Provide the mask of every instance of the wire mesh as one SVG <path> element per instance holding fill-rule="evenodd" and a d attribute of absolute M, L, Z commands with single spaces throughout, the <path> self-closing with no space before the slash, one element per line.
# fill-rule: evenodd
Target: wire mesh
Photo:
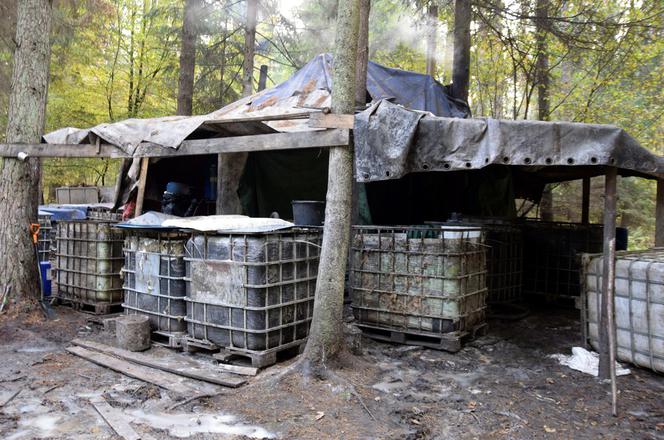
<path fill-rule="evenodd" d="M 275 349 L 304 341 L 308 335 L 312 315 L 320 251 L 321 231 L 314 229 L 291 229 L 284 231 L 255 234 L 194 234 L 187 243 L 186 256 L 187 318 L 189 336 L 195 339 L 211 342 L 219 346 L 249 351 L 261 351 Z"/>
<path fill-rule="evenodd" d="M 531 300 L 542 300 L 546 302 L 563 305 L 573 305 L 574 299 L 580 297 L 580 253 L 601 253 L 603 246 L 603 229 L 602 225 L 532 221 L 528 221 L 522 225 L 524 248 L 524 267 L 523 284 L 524 296 Z"/>
<path fill-rule="evenodd" d="M 56 273 L 55 282 L 57 286 L 58 297 L 62 299 L 87 304 L 95 304 L 99 303 L 118 304 L 122 302 L 122 284 L 120 273 L 124 260 L 122 251 L 124 239 L 122 231 L 111 228 L 112 223 L 86 220 L 85 221 L 60 221 L 57 226 Z"/>
<path fill-rule="evenodd" d="M 619 360 L 633 363 L 660 373 L 664 373 L 664 291 L 664 249 L 633 252 L 618 252 L 616 258 L 615 293 L 614 306 L 615 314 L 617 356 Z M 601 296 L 603 289 L 603 255 L 597 254 L 583 256 L 583 279 L 582 316 L 584 337 L 595 349 L 599 349 L 599 315 L 602 308 Z"/>
<path fill-rule="evenodd" d="M 407 330 L 437 334 L 469 331 L 485 322 L 487 289 L 486 248 L 483 244 L 483 234 L 481 228 L 461 227 L 358 227 L 354 227 L 351 264 L 351 297 L 353 310 L 356 320 L 361 324 L 370 324 L 390 329 Z"/>
<path fill-rule="evenodd" d="M 101 206 L 93 206 L 88 208 L 87 213 L 87 218 L 91 220 L 102 221 L 114 222 L 118 222 L 122 221 L 122 213 L 118 212 L 112 212 L 111 209 Z"/>
<path fill-rule="evenodd" d="M 152 330 L 165 333 L 186 333 L 186 304 L 184 298 L 186 294 L 185 281 L 185 245 L 187 236 L 181 233 L 161 233 L 144 230 L 135 230 L 125 239 L 124 250 L 124 266 L 122 270 L 124 282 L 124 298 L 123 307 L 127 315 L 137 314 L 149 316 Z"/>
<path fill-rule="evenodd" d="M 38 214 L 38 222 L 40 227 L 38 237 L 38 253 L 40 262 L 44 262 L 49 261 L 54 234 L 53 224 L 52 223 L 50 214 Z"/>

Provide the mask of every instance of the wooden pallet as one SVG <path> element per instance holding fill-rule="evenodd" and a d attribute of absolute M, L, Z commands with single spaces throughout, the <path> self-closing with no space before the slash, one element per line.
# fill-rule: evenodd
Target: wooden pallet
<path fill-rule="evenodd" d="M 422 332 L 406 329 L 393 329 L 371 325 L 355 323 L 355 326 L 362 330 L 363 334 L 372 339 L 388 342 L 410 345 L 415 345 L 455 353 L 462 349 L 463 343 L 485 334 L 488 328 L 486 323 L 476 326 L 469 332 L 457 332 L 441 334 Z"/>
<path fill-rule="evenodd" d="M 186 333 L 182 332 L 176 333 L 172 333 L 160 331 L 153 331 L 151 336 L 152 344 L 162 346 L 174 349 L 182 349 L 186 337 Z"/>
<path fill-rule="evenodd" d="M 69 306 L 78 311 L 95 315 L 108 315 L 122 313 L 123 310 L 121 302 L 117 303 L 95 303 L 68 298 L 60 297 L 58 299 L 59 304 Z"/>
<path fill-rule="evenodd" d="M 271 349 L 263 351 L 254 351 L 241 349 L 233 347 L 226 347 L 221 349 L 220 352 L 213 355 L 214 358 L 223 363 L 240 366 L 249 364 L 254 368 L 264 368 L 276 364 L 278 360 L 283 360 L 294 357 L 303 352 L 306 344 L 306 339 L 296 341 Z"/>
<path fill-rule="evenodd" d="M 218 352 L 221 348 L 210 341 L 197 339 L 187 336 L 181 340 L 181 345 L 183 350 L 190 353 L 197 352 L 206 352 L 210 354 Z"/>

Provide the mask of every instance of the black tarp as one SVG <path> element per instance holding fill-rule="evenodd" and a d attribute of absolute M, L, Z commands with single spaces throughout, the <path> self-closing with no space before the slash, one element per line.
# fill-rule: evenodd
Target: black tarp
<path fill-rule="evenodd" d="M 291 216 L 291 200 L 325 200 L 327 185 L 327 152 L 323 150 L 309 151 L 294 151 L 250 153 L 239 191 L 243 207 L 246 213 L 252 216 L 266 216 L 276 211 L 283 219 Z M 470 114 L 465 104 L 451 98 L 443 86 L 428 75 L 386 67 L 369 61 L 367 76 L 367 93 L 372 100 L 388 99 L 392 102 L 416 109 L 428 111 L 436 115 L 454 117 L 464 117 Z M 252 101 L 251 105 L 259 108 L 264 104 L 307 93 L 314 89 L 332 90 L 331 72 L 334 66 L 331 54 L 321 54 L 313 59 L 286 81 L 266 91 Z M 424 188 L 418 189 L 421 184 L 433 179 L 426 177 L 423 182 L 416 179 L 412 182 L 393 185 L 378 185 L 374 188 L 367 188 L 368 201 L 372 212 L 389 223 L 389 204 L 383 206 L 383 200 L 411 192 L 423 192 Z M 369 218 L 366 208 L 362 213 L 364 217 Z"/>
<path fill-rule="evenodd" d="M 522 180 L 538 181 L 542 183 L 577 179 L 588 176 L 605 174 L 605 167 L 616 167 L 621 175 L 654 178 L 664 177 L 664 158 L 651 153 L 623 130 L 609 125 L 587 124 L 557 121 L 553 122 L 526 120 L 498 120 L 487 118 L 466 119 L 438 117 L 404 108 L 385 101 L 381 101 L 356 116 L 354 130 L 356 179 L 361 182 L 372 182 L 400 178 L 411 173 L 437 171 L 442 172 L 480 170 L 490 166 L 509 166 L 515 173 L 523 173 Z"/>

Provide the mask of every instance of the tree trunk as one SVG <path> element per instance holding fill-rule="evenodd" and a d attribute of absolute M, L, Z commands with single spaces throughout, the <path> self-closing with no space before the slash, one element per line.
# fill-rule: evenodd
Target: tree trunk
<path fill-rule="evenodd" d="M 245 30 L 243 73 L 243 77 L 242 81 L 243 87 L 243 96 L 248 96 L 252 94 L 253 90 L 253 76 L 254 64 L 255 42 L 256 25 L 257 17 L 257 0 L 247 0 L 247 10 Z"/>
<path fill-rule="evenodd" d="M 546 21 L 548 18 L 548 0 L 537 0 L 536 7 L 536 17 L 535 21 L 536 31 L 536 44 L 537 54 L 535 74 L 535 81 L 537 85 L 538 97 L 538 120 L 550 121 L 550 80 L 548 62 L 548 53 L 546 43 Z M 547 221 L 553 221 L 554 217 L 553 208 L 553 194 L 550 185 L 547 185 L 543 192 L 540 204 L 540 209 L 541 219 Z"/>
<path fill-rule="evenodd" d="M 220 68 L 219 66 L 220 74 L 219 93 L 218 108 L 222 108 L 224 104 L 224 96 L 226 89 L 225 81 L 224 81 L 226 65 L 226 52 L 228 37 L 228 17 L 226 16 L 224 20 L 223 36 L 224 40 L 223 39 L 220 60 Z"/>
<path fill-rule="evenodd" d="M 218 187 L 217 214 L 242 214 L 242 207 L 237 193 L 248 155 L 247 153 L 218 154 Z M 255 39 L 257 15 L 257 0 L 247 0 L 247 11 L 245 29 L 245 49 L 243 67 L 243 97 L 250 96 L 253 91 L 253 78 L 255 47 Z M 283 217 L 286 213 L 278 213 Z"/>
<path fill-rule="evenodd" d="M 546 28 L 548 17 L 548 9 L 549 7 L 548 0 L 537 0 L 536 7 L 536 18 L 535 22 L 536 28 L 536 46 L 537 50 L 536 73 L 536 79 L 538 95 L 538 119 L 544 121 L 550 121 L 550 86 L 549 63 L 547 44 L 547 32 Z"/>
<path fill-rule="evenodd" d="M 192 115 L 192 108 L 196 52 L 196 18 L 200 5 L 197 0 L 186 0 L 184 8 L 179 66 L 179 75 L 177 105 L 177 115 Z"/>
<path fill-rule="evenodd" d="M 359 19 L 356 69 L 355 106 L 361 108 L 365 108 L 367 101 L 367 70 L 369 58 L 369 20 L 370 16 L 371 0 L 359 0 Z M 360 197 L 364 202 L 366 199 L 366 190 L 363 184 L 353 180 L 352 185 L 352 211 L 351 218 L 352 224 L 360 224 L 362 219 L 360 217 Z"/>
<path fill-rule="evenodd" d="M 343 335 L 342 317 L 343 311 L 344 282 L 348 255 L 351 214 L 353 150 L 349 147 L 331 147 L 329 155 L 328 181 L 323 241 L 317 279 L 315 301 L 311 329 L 305 352 L 305 358 L 314 371 L 321 371 L 327 362 L 335 357 L 342 347 Z M 357 0 L 339 0 L 333 73 L 332 112 L 339 114 L 352 114 L 354 109 L 356 63 L 359 20 L 359 5 Z"/>
<path fill-rule="evenodd" d="M 426 74 L 436 78 L 436 67 L 437 45 L 438 17 L 438 7 L 434 4 L 430 4 L 428 8 L 426 46 Z"/>
<path fill-rule="evenodd" d="M 367 76 L 367 68 L 369 53 L 369 18 L 370 14 L 371 0 L 359 0 L 359 24 L 357 50 L 355 104 L 359 107 L 365 107 L 367 100 L 367 92 L 366 88 Z"/>
<path fill-rule="evenodd" d="M 540 216 L 541 220 L 546 221 L 554 221 L 553 204 L 553 194 L 551 186 L 547 184 L 544 188 L 541 197 L 539 205 L 540 209 Z"/>
<path fill-rule="evenodd" d="M 467 102 L 468 98 L 470 75 L 470 52 L 471 40 L 470 35 L 471 13 L 471 4 L 470 0 L 455 0 L 454 25 L 454 50 L 452 80 L 452 92 L 454 97 Z"/>
<path fill-rule="evenodd" d="M 6 158 L 2 163 L 0 182 L 0 216 L 3 220 L 0 230 L 0 247 L 3 257 L 0 263 L 0 276 L 2 293 L 9 285 L 11 299 L 19 304 L 18 310 L 30 310 L 39 294 L 38 269 L 34 246 L 29 231 L 30 224 L 37 222 L 40 175 L 40 160 L 35 158 L 23 161 Z M 51 25 L 52 4 L 50 0 L 20 0 L 17 7 L 16 45 L 10 97 L 6 141 L 10 143 L 39 143 L 44 129 L 45 111 L 48 87 L 50 55 L 49 37 Z"/>
<path fill-rule="evenodd" d="M 260 68 L 258 87 L 257 91 L 259 92 L 265 90 L 267 84 L 268 70 L 268 66 L 266 65 L 261 65 Z"/>

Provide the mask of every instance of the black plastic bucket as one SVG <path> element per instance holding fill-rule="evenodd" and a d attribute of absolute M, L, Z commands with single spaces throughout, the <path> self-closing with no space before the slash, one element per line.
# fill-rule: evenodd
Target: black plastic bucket
<path fill-rule="evenodd" d="M 292 200 L 293 219 L 295 224 L 299 226 L 319 226 L 323 225 L 325 214 L 325 202 L 321 201 L 316 201 Z"/>

